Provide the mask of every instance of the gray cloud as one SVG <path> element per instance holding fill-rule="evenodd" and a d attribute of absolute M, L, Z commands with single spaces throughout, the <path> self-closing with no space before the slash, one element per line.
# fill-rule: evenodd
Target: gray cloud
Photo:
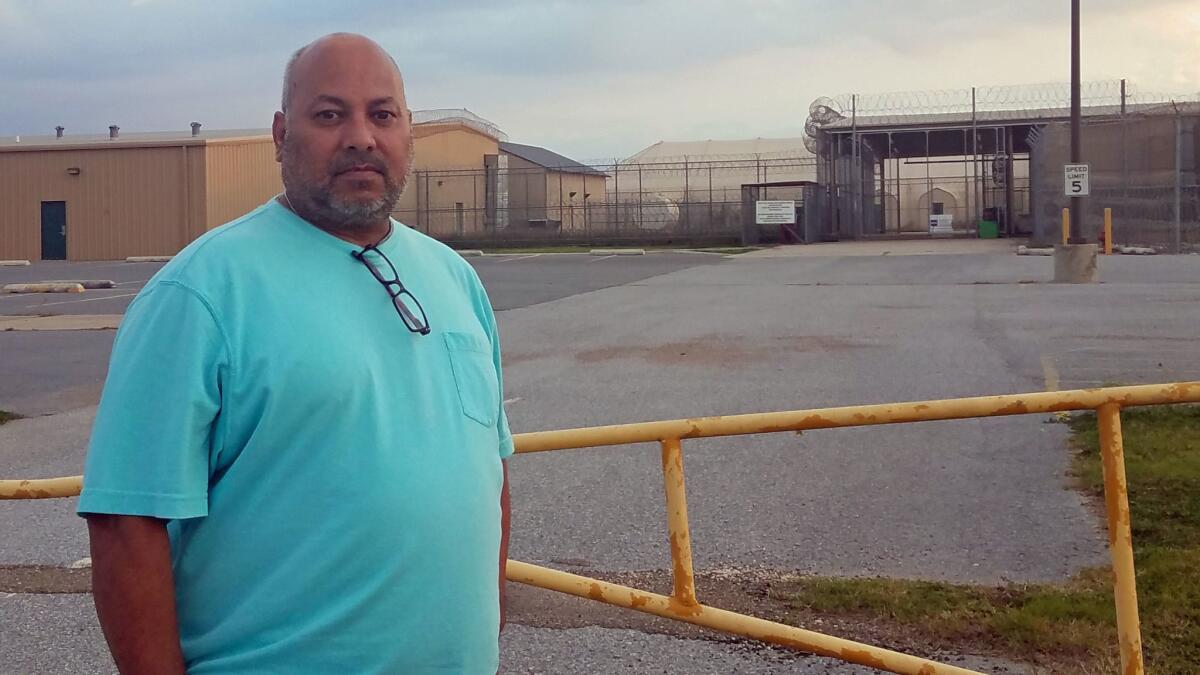
<path fill-rule="evenodd" d="M 719 136 L 784 134 L 803 121 L 803 110 L 814 95 L 993 83 L 1008 59 L 1018 60 L 1031 50 L 1061 50 L 1061 45 L 1022 42 L 1022 37 L 1052 26 L 1066 28 L 1066 8 L 1057 3 L 1023 0 L 1005 3 L 979 0 L 741 0 L 518 0 L 502 3 L 483 0 L 427 1 L 348 0 L 339 3 L 142 0 L 120 5 L 79 0 L 0 0 L 0 134 L 46 133 L 61 122 L 72 131 L 98 131 L 115 121 L 127 129 L 183 128 L 194 118 L 211 127 L 266 126 L 275 107 L 283 64 L 291 51 L 321 34 L 341 30 L 367 33 L 385 46 L 405 69 L 412 104 L 417 107 L 469 107 L 533 143 L 563 143 L 562 149 L 599 157 L 621 137 L 635 143 L 669 134 Z M 1089 0 L 1084 9 L 1089 17 L 1168 5 L 1168 0 Z M 1062 79 L 1057 71 L 1050 75 L 1005 74 L 1009 81 Z M 955 57 L 933 56 L 943 44 L 953 45 Z M 990 39 L 991 53 L 981 54 L 973 47 Z M 1156 58 L 1171 61 L 1165 49 Z"/>

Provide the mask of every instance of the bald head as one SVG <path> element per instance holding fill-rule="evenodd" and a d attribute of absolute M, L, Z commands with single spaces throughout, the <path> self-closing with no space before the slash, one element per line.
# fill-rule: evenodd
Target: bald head
<path fill-rule="evenodd" d="M 334 34 L 319 39 L 297 51 L 286 65 L 280 112 L 275 113 L 272 129 L 288 203 L 305 220 L 353 241 L 369 243 L 389 227 L 388 215 L 403 189 L 411 165 L 413 146 L 410 111 L 407 106 L 401 75 L 394 60 L 374 41 L 356 34 Z"/>
<path fill-rule="evenodd" d="M 394 59 L 378 43 L 362 35 L 350 33 L 334 33 L 319 38 L 295 51 L 288 61 L 284 73 L 280 111 L 287 112 L 298 77 L 303 77 L 303 63 L 313 59 L 320 59 L 324 53 L 332 52 L 349 55 L 354 58 L 371 60 L 380 58 L 385 59 L 393 71 L 402 90 L 403 82 L 399 68 Z"/>

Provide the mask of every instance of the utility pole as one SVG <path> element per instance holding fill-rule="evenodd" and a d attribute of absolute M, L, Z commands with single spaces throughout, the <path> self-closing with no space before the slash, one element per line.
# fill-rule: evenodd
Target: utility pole
<path fill-rule="evenodd" d="M 1064 171 L 1064 192 L 1070 199 L 1070 210 L 1064 209 L 1064 215 L 1070 219 L 1066 243 L 1055 247 L 1054 281 L 1061 283 L 1087 283 L 1098 281 L 1097 254 L 1096 244 L 1088 244 L 1083 234 L 1083 195 L 1088 193 L 1088 174 L 1086 166 L 1082 169 L 1070 169 L 1082 173 L 1082 178 L 1076 178 L 1074 172 Z M 1080 0 L 1071 0 L 1071 99 L 1070 164 L 1076 167 L 1081 164 L 1080 27 Z M 1127 654 L 1122 652 L 1122 664 L 1127 665 Z"/>
<path fill-rule="evenodd" d="M 1080 0 L 1072 0 L 1071 5 L 1071 118 L 1070 141 L 1070 160 L 1072 164 L 1082 164 L 1081 151 L 1081 129 L 1080 58 Z M 1068 244 L 1084 244 L 1087 240 L 1082 236 L 1083 204 L 1083 197 L 1073 195 L 1070 200 L 1071 224 Z"/>

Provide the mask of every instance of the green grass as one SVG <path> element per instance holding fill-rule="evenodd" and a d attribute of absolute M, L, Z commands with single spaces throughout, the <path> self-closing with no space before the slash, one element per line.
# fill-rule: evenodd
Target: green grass
<path fill-rule="evenodd" d="M 18 414 L 3 410 L 0 410 L 0 426 L 8 422 L 21 418 L 22 416 Z"/>
<path fill-rule="evenodd" d="M 1103 672 L 1117 660 L 1115 617 L 1109 570 L 1099 568 L 1084 571 L 1063 585 L 1037 584 L 988 587 L 889 579 L 801 578 L 774 584 L 770 594 L 796 610 L 864 619 L 952 648 L 994 651 L 1052 666 L 1053 672 Z M 1200 660 L 1200 406 L 1139 408 L 1122 413 L 1143 640 L 1148 672 L 1167 674 L 1194 673 Z M 1071 418 L 1074 470 L 1080 488 L 1103 503 L 1103 482 L 1095 414 L 1084 414 Z"/>

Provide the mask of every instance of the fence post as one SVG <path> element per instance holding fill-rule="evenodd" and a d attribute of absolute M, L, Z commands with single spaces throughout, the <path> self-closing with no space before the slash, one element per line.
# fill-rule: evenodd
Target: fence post
<path fill-rule="evenodd" d="M 661 442 L 663 471 L 668 517 L 670 547 L 673 567 L 673 598 L 688 607 L 697 605 L 695 587 L 682 460 L 681 441 L 677 439 L 668 439 Z"/>
<path fill-rule="evenodd" d="M 614 161 L 613 167 L 614 187 L 614 192 L 613 203 L 616 209 L 610 210 L 610 219 L 612 213 L 616 213 L 615 222 L 611 225 L 617 234 L 621 232 L 621 222 L 622 214 L 620 198 L 619 179 L 619 163 Z"/>
<path fill-rule="evenodd" d="M 1174 165 L 1175 173 L 1174 198 L 1174 240 L 1173 253 L 1178 254 L 1182 253 L 1181 204 L 1182 182 L 1182 116 L 1177 106 L 1175 106 L 1175 161 Z"/>
<path fill-rule="evenodd" d="M 643 212 L 642 208 L 643 200 L 643 191 L 642 168 L 641 164 L 638 164 L 638 192 L 637 215 L 637 226 L 639 230 L 643 229 Z"/>
<path fill-rule="evenodd" d="M 1114 574 L 1114 591 L 1122 672 L 1128 675 L 1141 675 L 1144 671 L 1136 590 L 1136 584 L 1125 467 L 1119 404 L 1107 403 L 1097 409 L 1098 416 L 1110 550 Z"/>
<path fill-rule="evenodd" d="M 708 231 L 711 235 L 715 230 L 713 222 L 713 178 L 712 174 L 713 170 L 712 162 L 711 159 L 708 163 Z"/>
<path fill-rule="evenodd" d="M 688 158 L 685 154 L 684 159 L 684 181 L 683 218 L 685 232 L 690 232 L 690 172 Z"/>

